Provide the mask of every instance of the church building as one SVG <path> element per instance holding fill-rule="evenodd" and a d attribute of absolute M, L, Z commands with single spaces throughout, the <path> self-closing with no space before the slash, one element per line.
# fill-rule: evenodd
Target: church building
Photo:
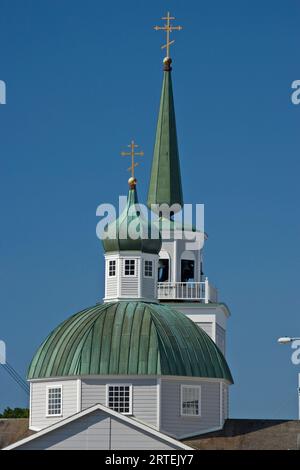
<path fill-rule="evenodd" d="M 137 180 L 134 175 L 135 144 L 130 145 L 133 162 L 126 206 L 120 216 L 106 227 L 106 236 L 103 240 L 105 271 L 105 293 L 103 301 L 76 313 L 55 328 L 43 342 L 32 359 L 28 372 L 30 387 L 30 428 L 35 434 L 6 448 L 8 449 L 189 449 L 179 441 L 190 437 L 221 429 L 229 413 L 229 387 L 234 382 L 225 358 L 227 320 L 230 315 L 228 307 L 219 301 L 217 292 L 204 273 L 203 247 L 190 249 L 187 242 L 198 230 L 194 227 L 178 222 L 174 213 L 184 205 L 172 83 L 172 61 L 169 53 L 171 31 L 182 28 L 171 25 L 172 18 L 168 13 L 164 27 L 156 27 L 167 32 L 167 55 L 163 62 L 163 79 L 147 205 L 150 210 L 159 207 L 156 226 L 158 237 L 151 237 L 154 228 L 139 208 Z M 139 237 L 130 238 L 129 227 L 132 223 L 139 229 Z M 161 207 L 176 208 L 168 214 Z"/>

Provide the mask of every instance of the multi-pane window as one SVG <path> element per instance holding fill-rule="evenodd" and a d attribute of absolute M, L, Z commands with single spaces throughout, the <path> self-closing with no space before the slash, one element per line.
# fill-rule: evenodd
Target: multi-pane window
<path fill-rule="evenodd" d="M 147 277 L 152 277 L 153 275 L 153 262 L 148 260 L 145 260 L 144 265 L 144 276 Z"/>
<path fill-rule="evenodd" d="M 60 386 L 56 386 L 54 387 L 50 387 L 46 390 L 48 390 L 48 395 L 47 414 L 49 416 L 58 416 L 62 415 L 62 387 Z"/>
<path fill-rule="evenodd" d="M 116 261 L 114 260 L 110 260 L 109 263 L 109 277 L 112 277 L 116 275 Z"/>
<path fill-rule="evenodd" d="M 131 385 L 108 385 L 108 391 L 107 404 L 109 408 L 120 413 L 131 414 Z"/>
<path fill-rule="evenodd" d="M 200 408 L 201 390 L 199 386 L 181 386 L 181 416 L 200 416 Z"/>
<path fill-rule="evenodd" d="M 125 276 L 135 276 L 135 260 L 131 259 L 126 259 L 125 262 L 125 270 L 124 272 Z"/>

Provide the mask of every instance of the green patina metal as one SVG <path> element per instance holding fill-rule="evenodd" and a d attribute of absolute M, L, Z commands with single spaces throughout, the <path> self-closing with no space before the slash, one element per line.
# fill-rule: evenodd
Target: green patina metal
<path fill-rule="evenodd" d="M 168 231 L 172 232 L 176 231 L 180 231 L 197 232 L 197 228 L 195 226 L 180 220 L 176 220 L 176 216 L 173 217 L 175 218 L 160 217 L 154 222 L 157 227 L 160 231 Z"/>
<path fill-rule="evenodd" d="M 192 321 L 183 314 L 168 306 L 151 303 L 125 301 L 119 302 L 100 304 L 82 311 L 66 320 L 51 333 L 39 348 L 32 361 L 28 373 L 28 379 L 34 379 L 54 377 L 94 375 L 157 375 L 201 377 L 225 379 L 232 383 L 233 381 L 229 368 L 223 355 L 211 338 Z"/>
<path fill-rule="evenodd" d="M 103 241 L 103 246 L 106 253 L 110 252 L 129 251 L 139 251 L 147 253 L 158 254 L 161 248 L 161 238 L 159 232 L 154 225 L 151 230 L 151 224 L 144 218 L 139 206 L 136 188 L 132 189 L 129 189 L 126 206 L 120 217 L 111 223 L 106 227 L 107 237 Z M 130 232 L 130 227 L 134 228 L 133 233 L 134 237 L 137 231 L 139 236 L 135 239 Z"/>
<path fill-rule="evenodd" d="M 151 175 L 148 197 L 148 208 L 153 204 L 169 204 L 167 205 L 178 204 L 183 205 L 183 200 L 181 178 L 175 115 L 172 85 L 171 71 L 164 71 L 163 83 L 157 127 Z"/>

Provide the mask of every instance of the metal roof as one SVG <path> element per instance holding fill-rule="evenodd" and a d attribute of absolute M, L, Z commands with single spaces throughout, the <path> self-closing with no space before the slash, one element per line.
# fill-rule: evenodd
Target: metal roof
<path fill-rule="evenodd" d="M 55 377 L 91 375 L 158 375 L 218 378 L 233 382 L 229 368 L 223 355 L 211 338 L 191 320 L 181 313 L 165 305 L 131 301 L 100 304 L 82 311 L 67 319 L 51 333 L 37 351 L 29 368 L 28 379 Z"/>
<path fill-rule="evenodd" d="M 172 85 L 171 70 L 165 70 L 163 80 L 162 90 L 154 150 L 149 190 L 148 195 L 148 208 L 153 204 L 169 204 L 167 205 L 178 204 L 183 206 L 183 200 L 181 178 L 177 136 L 175 112 Z"/>
<path fill-rule="evenodd" d="M 138 202 L 137 190 L 135 189 L 129 189 L 126 206 L 119 218 L 112 222 L 106 227 L 107 237 L 102 240 L 103 246 L 105 252 L 138 251 L 154 254 L 158 254 L 161 248 L 162 243 L 160 234 L 158 229 L 150 224 L 143 214 Z M 136 237 L 134 232 L 131 234 L 129 230 L 135 228 L 139 236 Z"/>

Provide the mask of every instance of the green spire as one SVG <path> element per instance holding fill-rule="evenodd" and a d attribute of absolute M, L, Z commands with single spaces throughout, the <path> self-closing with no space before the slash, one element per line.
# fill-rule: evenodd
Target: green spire
<path fill-rule="evenodd" d="M 164 74 L 158 121 L 156 135 L 148 197 L 148 208 L 153 204 L 166 204 L 171 205 L 176 203 L 182 206 L 183 202 L 180 167 L 177 137 L 175 113 L 173 95 L 171 72 L 171 59 L 165 59 L 164 64 Z"/>

